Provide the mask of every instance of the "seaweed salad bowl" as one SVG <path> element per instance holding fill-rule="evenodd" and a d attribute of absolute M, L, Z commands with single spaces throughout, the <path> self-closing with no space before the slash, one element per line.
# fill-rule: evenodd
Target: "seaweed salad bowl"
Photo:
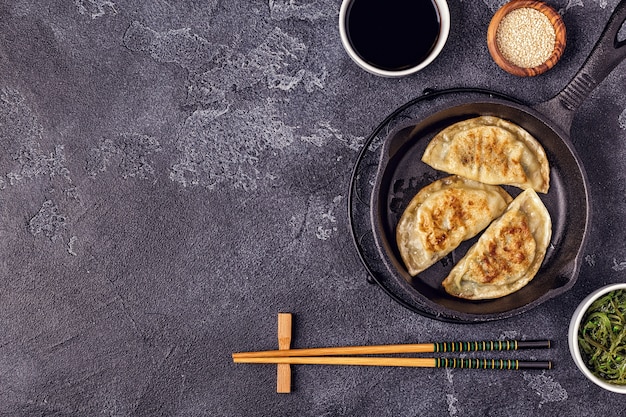
<path fill-rule="evenodd" d="M 579 369 L 590 381 L 607 390 L 618 393 L 626 394 L 626 283 L 618 283 L 605 286 L 591 293 L 579 304 L 572 317 L 569 328 L 568 339 L 569 348 L 574 361 Z"/>

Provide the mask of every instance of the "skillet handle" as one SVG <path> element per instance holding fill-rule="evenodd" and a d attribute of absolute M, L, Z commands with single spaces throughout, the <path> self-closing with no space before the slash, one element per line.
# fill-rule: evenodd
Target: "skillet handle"
<path fill-rule="evenodd" d="M 615 9 L 599 39 L 595 45 L 587 59 L 571 81 L 561 92 L 551 99 L 533 107 L 546 115 L 556 123 L 568 134 L 571 127 L 575 111 L 589 95 L 593 89 L 603 81 L 610 73 L 626 56 L 626 39 L 618 41 L 619 30 L 626 19 L 626 0 L 622 0 Z"/>

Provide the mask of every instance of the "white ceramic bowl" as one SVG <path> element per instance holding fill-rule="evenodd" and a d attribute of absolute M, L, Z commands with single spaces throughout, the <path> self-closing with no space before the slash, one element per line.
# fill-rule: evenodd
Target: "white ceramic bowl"
<path fill-rule="evenodd" d="M 416 73 L 432 63 L 442 50 L 447 41 L 450 29 L 450 14 L 448 5 L 446 0 L 433 0 L 438 10 L 440 19 L 440 31 L 436 43 L 428 56 L 421 62 L 417 65 L 406 69 L 395 71 L 382 69 L 374 66 L 365 61 L 356 53 L 349 40 L 346 25 L 346 15 L 349 7 L 353 0 L 343 0 L 340 10 L 339 19 L 339 27 L 340 35 L 343 46 L 347 53 L 354 62 L 363 69 L 375 75 L 394 78 L 407 76 Z"/>
<path fill-rule="evenodd" d="M 584 375 L 591 381 L 597 385 L 607 390 L 618 393 L 626 394 L 626 386 L 611 384 L 596 376 L 588 369 L 583 360 L 578 342 L 578 333 L 581 322 L 587 310 L 594 301 L 600 297 L 610 292 L 621 289 L 626 289 L 626 283 L 618 283 L 605 286 L 595 291 L 588 296 L 579 304 L 572 317 L 569 328 L 568 341 L 571 354 L 577 366 Z"/>

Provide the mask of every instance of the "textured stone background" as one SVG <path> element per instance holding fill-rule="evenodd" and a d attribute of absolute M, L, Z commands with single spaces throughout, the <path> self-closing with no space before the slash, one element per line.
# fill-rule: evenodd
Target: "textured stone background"
<path fill-rule="evenodd" d="M 0 416 L 328 416 L 351 415 L 401 416 L 614 415 L 623 409 L 623 398 L 594 387 L 576 370 L 567 350 L 566 337 L 570 314 L 587 293 L 607 283 L 624 281 L 626 262 L 626 197 L 626 64 L 621 64 L 586 100 L 575 118 L 571 136 L 587 168 L 593 200 L 592 227 L 579 280 L 572 291 L 523 315 L 498 322 L 464 325 L 434 321 L 405 310 L 367 280 L 353 248 L 347 221 L 347 197 L 351 169 L 365 138 L 389 113 L 427 88 L 484 87 L 536 104 L 555 95 L 578 71 L 618 0 L 549 0 L 562 14 L 568 30 L 568 46 L 561 62 L 550 72 L 528 80 L 502 72 L 489 58 L 485 37 L 490 18 L 504 0 L 451 0 L 452 30 L 443 54 L 423 72 L 401 80 L 377 78 L 357 69 L 341 48 L 337 27 L 340 0 L 216 0 L 168 2 L 164 0 L 94 0 L 36 1 L 0 1 L 0 348 Z M 281 310 L 295 313 L 294 347 L 513 338 L 552 338 L 556 348 L 532 355 L 548 355 L 556 364 L 554 371 L 511 372 L 303 366 L 295 368 L 293 394 L 275 394 L 275 366 L 233 365 L 231 352 L 276 348 L 276 314 Z"/>

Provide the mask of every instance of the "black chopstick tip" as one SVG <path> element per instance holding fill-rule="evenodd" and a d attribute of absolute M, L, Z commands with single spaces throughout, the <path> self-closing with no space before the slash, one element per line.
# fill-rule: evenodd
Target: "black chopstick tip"
<path fill-rule="evenodd" d="M 528 370 L 549 370 L 553 369 L 553 365 L 552 361 L 518 361 L 517 368 L 521 370 L 523 369 Z"/>
<path fill-rule="evenodd" d="M 518 341 L 517 344 L 517 349 L 547 349 L 551 348 L 551 341 L 549 340 L 532 340 L 528 341 Z"/>

